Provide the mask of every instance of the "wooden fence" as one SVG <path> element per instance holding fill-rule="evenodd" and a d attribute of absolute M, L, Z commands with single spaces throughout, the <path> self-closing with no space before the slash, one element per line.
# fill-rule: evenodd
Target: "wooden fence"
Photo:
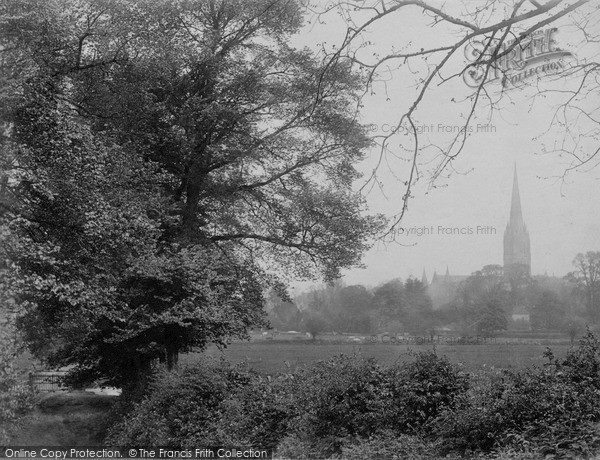
<path fill-rule="evenodd" d="M 63 385 L 63 379 L 66 374 L 64 371 L 37 371 L 35 372 L 30 372 L 29 377 L 29 386 L 37 390 L 45 392 L 60 391 L 66 391 L 67 387 Z"/>

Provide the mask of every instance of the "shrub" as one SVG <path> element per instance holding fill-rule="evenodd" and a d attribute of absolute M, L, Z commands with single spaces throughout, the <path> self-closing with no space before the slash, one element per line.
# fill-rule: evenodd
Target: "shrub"
<path fill-rule="evenodd" d="M 348 443 L 358 439 L 366 439 L 381 433 L 412 434 L 423 431 L 429 421 L 443 409 L 453 407 L 456 397 L 467 388 L 467 376 L 445 358 L 438 357 L 434 351 L 413 354 L 413 362 L 400 363 L 390 367 L 381 367 L 372 359 L 364 359 L 358 356 L 338 356 L 303 369 L 294 375 L 293 384 L 288 391 L 298 411 L 288 422 L 290 436 L 284 442 L 284 453 L 298 455 L 293 446 L 300 446 L 297 450 L 316 452 L 322 457 L 339 454 Z"/>
<path fill-rule="evenodd" d="M 459 450 L 490 450 L 499 444 L 500 440 L 506 436 L 509 431 L 521 429 L 526 422 L 535 418 L 535 413 L 542 411 L 540 407 L 535 408 L 531 406 L 537 402 L 531 398 L 531 392 L 540 388 L 540 376 L 535 376 L 530 373 L 520 373 L 503 372 L 500 379 L 490 381 L 465 393 L 458 398 L 453 410 L 444 410 L 433 424 L 434 428 L 434 434 L 443 438 L 444 451 Z"/>
<path fill-rule="evenodd" d="M 299 370 L 290 381 L 290 391 L 298 411 L 289 422 L 290 429 L 298 438 L 320 446 L 321 456 L 327 456 L 340 451 L 341 445 L 347 437 L 366 436 L 379 429 L 384 423 L 381 414 L 384 408 L 386 395 L 382 370 L 373 359 L 365 359 L 355 355 L 340 355 Z"/>
<path fill-rule="evenodd" d="M 273 378 L 264 378 L 224 363 L 204 362 L 176 373 L 160 372 L 150 385 L 149 392 L 111 431 L 108 442 L 114 445 L 141 445 L 186 448 L 201 445 L 236 445 L 259 448 L 271 448 L 295 458 L 302 456 L 322 458 L 342 454 L 344 448 L 351 445 L 349 452 L 362 452 L 361 440 L 378 438 L 382 433 L 411 434 L 426 427 L 428 422 L 444 409 L 453 407 L 457 397 L 466 387 L 465 376 L 445 358 L 440 358 L 433 352 L 415 354 L 413 362 L 398 364 L 388 368 L 380 367 L 374 359 L 365 359 L 357 355 L 341 355 L 302 368 L 293 373 Z M 403 441 L 408 449 L 408 436 Z"/>
<path fill-rule="evenodd" d="M 386 428 L 395 430 L 401 433 L 414 433 L 415 429 L 423 427 L 443 410 L 453 408 L 457 397 L 467 390 L 468 384 L 468 375 L 462 372 L 445 357 L 440 357 L 433 351 L 414 353 L 414 361 L 389 367 L 385 372 L 389 400 L 384 407 L 387 414 Z"/>
<path fill-rule="evenodd" d="M 558 371 L 562 371 L 566 373 L 566 377 L 573 383 L 600 389 L 600 342 L 588 328 L 586 335 L 580 339 L 578 348 L 569 350 L 564 360 L 560 361 L 555 359 L 551 352 L 546 352 L 550 361 L 550 365 L 554 365 Z"/>
<path fill-rule="evenodd" d="M 248 384 L 251 377 L 246 373 L 224 362 L 218 363 L 207 360 L 182 369 L 180 372 L 161 371 L 155 376 L 150 384 L 147 395 L 108 432 L 108 443 L 119 446 L 137 445 L 154 446 L 167 446 L 180 449 L 188 439 L 200 437 L 211 424 L 215 413 L 219 408 L 223 400 L 227 398 L 233 389 Z"/>
<path fill-rule="evenodd" d="M 289 385 L 285 376 L 274 379 L 268 379 L 255 376 L 247 384 L 236 388 L 221 403 L 206 431 L 198 434 L 190 439 L 188 444 L 192 446 L 213 444 L 218 445 L 230 445 L 251 446 L 269 449 L 274 449 L 285 436 L 288 430 L 288 424 L 295 411 L 294 402 L 289 391 Z"/>
<path fill-rule="evenodd" d="M 541 454 L 586 456 L 600 444 L 597 428 L 600 417 L 600 344 L 589 332 L 578 348 L 569 352 L 564 360 L 556 360 L 550 351 L 546 355 L 549 359 L 548 365 L 543 368 L 532 368 L 519 371 L 502 371 L 496 379 L 482 386 L 473 388 L 458 399 L 455 410 L 445 410 L 434 422 L 434 433 L 441 437 L 444 451 L 457 450 L 491 450 L 495 448 L 510 446 L 529 450 L 533 445 Z"/>

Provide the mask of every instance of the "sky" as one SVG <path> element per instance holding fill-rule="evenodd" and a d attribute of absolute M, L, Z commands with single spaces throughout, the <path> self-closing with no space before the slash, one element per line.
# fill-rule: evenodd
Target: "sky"
<path fill-rule="evenodd" d="M 349 269 L 344 274 L 344 283 L 374 286 L 393 278 L 421 277 L 424 269 L 430 281 L 434 271 L 466 276 L 488 264 L 502 264 L 503 234 L 509 216 L 514 166 L 517 166 L 523 215 L 531 238 L 532 273 L 562 276 L 572 269 L 572 261 L 577 253 L 600 249 L 600 167 L 584 172 L 576 172 L 560 178 L 568 164 L 568 158 L 544 151 L 560 139 L 561 130 L 551 126 L 552 118 L 566 94 L 543 91 L 569 88 L 579 82 L 573 79 L 566 81 L 545 76 L 537 80 L 533 76 L 526 86 L 501 93 L 500 83 L 491 83 L 486 87 L 497 103 L 493 113 L 483 104 L 464 150 L 452 163 L 451 175 L 430 184 L 427 178 L 436 157 L 433 151 L 425 152 L 419 166 L 424 175 L 414 188 L 407 214 L 400 225 L 405 230 L 391 243 L 378 242 L 363 257 L 364 268 Z M 375 52 L 384 55 L 392 48 L 410 50 L 447 43 L 456 37 L 456 29 L 439 25 L 432 28 L 423 13 L 416 8 L 376 24 L 365 37 L 372 43 L 362 51 L 361 57 L 368 60 Z M 414 82 L 427 68 L 416 63 L 408 71 L 406 65 L 381 77 L 387 81 L 374 85 L 374 93 L 366 98 L 361 118 L 375 136 L 385 132 L 395 125 L 415 96 Z M 449 138 L 465 116 L 465 104 L 460 102 L 474 91 L 458 78 L 433 88 L 426 96 L 416 114 L 417 125 L 430 141 L 438 144 Z M 379 186 L 365 194 L 370 211 L 392 216 L 399 211 L 409 164 L 400 145 L 406 145 L 408 137 L 401 133 L 390 140 L 391 152 L 378 170 Z M 557 22 L 556 42 L 574 55 L 565 62 L 588 62 L 599 59 L 600 43 L 589 42 L 573 24 L 583 17 L 599 19 L 588 24 L 588 31 L 600 33 L 600 19 L 597 2 L 590 2 L 584 12 Z M 337 15 L 332 14 L 306 25 L 294 44 L 315 49 L 319 46 L 329 47 L 341 40 L 346 27 Z M 367 177 L 379 160 L 379 149 L 375 146 L 358 167 Z M 599 117 L 600 91 L 596 90 L 581 103 Z M 450 69 L 459 69 L 466 61 L 463 54 L 450 61 Z M 593 139 L 585 139 L 580 145 L 585 149 L 595 148 Z M 585 120 L 578 119 L 576 130 L 586 128 Z M 483 2 L 469 0 L 468 7 L 475 7 Z M 460 2 L 449 3 L 457 9 Z"/>

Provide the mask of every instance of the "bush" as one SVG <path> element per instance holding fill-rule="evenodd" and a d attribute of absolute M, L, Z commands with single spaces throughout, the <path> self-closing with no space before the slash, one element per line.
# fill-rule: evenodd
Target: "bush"
<path fill-rule="evenodd" d="M 301 369 L 290 381 L 290 393 L 293 397 L 297 411 L 289 422 L 290 430 L 299 439 L 309 443 L 324 457 L 339 452 L 345 439 L 349 437 L 366 436 L 378 430 L 385 422 L 381 415 L 384 410 L 386 400 L 385 383 L 382 370 L 373 359 L 365 359 L 355 355 L 348 356 L 340 355 Z"/>
<path fill-rule="evenodd" d="M 468 384 L 468 375 L 462 372 L 445 357 L 440 357 L 433 351 L 427 351 L 414 354 L 415 359 L 411 362 L 393 366 L 387 369 L 385 373 L 389 398 L 385 405 L 387 415 L 386 428 L 395 430 L 400 433 L 414 433 L 417 428 L 424 427 L 443 410 L 450 410 L 454 407 L 457 397 L 466 391 Z"/>
<path fill-rule="evenodd" d="M 192 446 L 203 445 L 233 445 L 274 449 L 285 436 L 288 430 L 288 423 L 295 412 L 293 400 L 289 392 L 289 386 L 284 376 L 273 380 L 254 376 L 247 384 L 234 388 L 227 398 L 223 399 L 206 431 L 198 433 L 189 439 L 188 445 Z"/>
<path fill-rule="evenodd" d="M 289 422 L 290 431 L 305 450 L 308 443 L 311 451 L 318 451 L 322 457 L 340 453 L 349 440 L 370 438 L 380 433 L 413 434 L 423 431 L 429 421 L 443 409 L 453 407 L 456 397 L 467 388 L 467 376 L 445 358 L 438 357 L 434 351 L 413 354 L 413 362 L 397 364 L 389 367 L 381 367 L 372 359 L 364 359 L 358 356 L 338 356 L 303 369 L 295 375 L 290 393 L 296 401 L 297 413 Z"/>
<path fill-rule="evenodd" d="M 569 350 L 565 359 L 561 361 L 557 361 L 549 350 L 547 354 L 550 361 L 550 365 L 554 365 L 560 373 L 561 371 L 566 373 L 566 377 L 573 383 L 585 386 L 591 386 L 596 389 L 600 389 L 600 342 L 588 328 L 586 335 L 580 339 L 579 346 L 575 349 Z"/>
<path fill-rule="evenodd" d="M 248 384 L 251 378 L 249 374 L 224 362 L 217 363 L 207 360 L 175 372 L 161 371 L 154 377 L 149 386 L 147 395 L 134 408 L 130 413 L 122 414 L 122 419 L 109 430 L 108 443 L 117 446 L 139 445 L 148 446 L 166 446 L 174 448 L 182 448 L 189 439 L 201 438 L 213 422 L 214 417 L 221 404 L 235 388 Z"/>
<path fill-rule="evenodd" d="M 133 410 L 111 429 L 108 441 L 114 445 L 141 445 L 183 448 L 201 445 L 236 445 L 260 448 L 277 448 L 281 452 L 295 452 L 292 456 L 326 457 L 340 454 L 346 445 L 384 433 L 413 433 L 421 429 L 444 408 L 453 407 L 455 399 L 465 387 L 465 378 L 455 366 L 431 352 L 415 354 L 413 362 L 382 368 L 372 359 L 365 359 L 357 355 L 334 357 L 300 369 L 293 373 L 273 378 L 264 378 L 224 363 L 204 362 L 176 373 L 160 372 L 150 385 L 149 392 Z"/>
<path fill-rule="evenodd" d="M 485 385 L 473 388 L 458 399 L 455 410 L 446 410 L 433 422 L 435 435 L 441 437 L 444 451 L 490 450 L 501 447 L 511 447 L 529 449 L 533 446 L 541 454 L 586 456 L 600 445 L 597 427 L 600 420 L 600 344 L 589 332 L 577 349 L 570 351 L 564 360 L 556 360 L 550 351 L 546 353 L 550 363 L 543 368 L 534 368 L 517 371 L 503 371 Z"/>
<path fill-rule="evenodd" d="M 340 356 L 302 369 L 293 374 L 273 379 L 266 379 L 233 367 L 226 363 L 201 363 L 177 373 L 160 372 L 150 385 L 148 394 L 133 410 L 111 429 L 108 442 L 114 445 L 130 445 L 167 446 L 181 448 L 197 445 L 245 445 L 273 449 L 287 436 L 294 434 L 318 446 L 318 452 L 329 454 L 340 450 L 338 441 L 348 436 L 368 434 L 381 408 L 381 371 L 375 362 L 354 357 Z"/>

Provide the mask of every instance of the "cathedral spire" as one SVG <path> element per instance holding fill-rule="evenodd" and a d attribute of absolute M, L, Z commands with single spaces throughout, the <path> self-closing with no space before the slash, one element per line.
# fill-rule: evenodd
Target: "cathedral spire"
<path fill-rule="evenodd" d="M 510 215 L 510 222 L 517 224 L 523 222 L 523 220 L 520 197 L 518 180 L 516 162 L 514 167 L 512 195 Z"/>
<path fill-rule="evenodd" d="M 423 269 L 422 277 L 421 281 L 424 286 L 427 286 L 428 284 L 428 280 L 427 278 L 425 269 Z"/>
<path fill-rule="evenodd" d="M 506 274 L 510 276 L 524 272 L 529 273 L 531 264 L 530 243 L 529 235 L 523 218 L 517 172 L 516 164 L 515 162 L 513 177 L 510 217 L 504 235 L 504 269 Z"/>

